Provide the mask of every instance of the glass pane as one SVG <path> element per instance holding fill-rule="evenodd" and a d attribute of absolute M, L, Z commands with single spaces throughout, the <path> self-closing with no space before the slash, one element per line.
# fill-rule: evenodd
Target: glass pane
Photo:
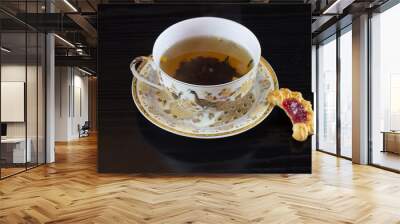
<path fill-rule="evenodd" d="M 341 155 L 351 158 L 352 156 L 352 34 L 351 30 L 341 35 L 340 40 L 340 77 L 340 103 L 341 137 Z"/>
<path fill-rule="evenodd" d="M 42 164 L 45 163 L 45 61 L 46 57 L 45 50 L 45 35 L 39 32 L 38 39 L 39 37 L 38 44 L 38 80 L 37 78 L 38 84 L 38 144 L 38 164 Z"/>
<path fill-rule="evenodd" d="M 27 86 L 27 97 L 26 101 L 27 107 L 27 137 L 28 149 L 30 148 L 31 153 L 30 154 L 31 157 L 29 162 L 27 164 L 28 168 L 32 167 L 37 166 L 38 161 L 38 137 L 37 139 L 38 131 L 38 58 L 38 34 L 35 30 L 27 29 L 27 78 L 26 82 Z M 37 1 L 31 1 L 27 3 L 26 13 L 38 13 L 38 5 Z M 29 17 L 27 21 L 35 24 L 38 17 Z"/>
<path fill-rule="evenodd" d="M 321 44 L 318 49 L 318 126 L 318 149 L 326 151 L 332 153 L 336 153 L 336 40 L 334 36 L 331 41 Z"/>
<path fill-rule="evenodd" d="M 45 71 L 44 67 L 45 63 L 45 35 L 31 27 L 20 21 L 0 12 L 1 53 L 2 57 L 0 62 L 1 66 L 1 106 L 2 138 L 0 150 L 0 168 L 2 178 L 9 175 L 16 173 L 45 162 Z M 36 24 L 38 17 L 34 16 L 23 17 L 23 14 L 43 13 L 45 9 L 45 0 L 37 0 L 33 1 L 1 1 L 0 6 L 8 11 L 27 19 L 29 24 Z"/>
<path fill-rule="evenodd" d="M 400 31 L 398 28 L 398 21 L 400 21 L 400 4 L 380 14 L 374 15 L 371 20 L 372 24 L 372 74 L 371 81 L 372 95 L 371 99 L 372 143 L 372 162 L 376 164 L 394 169 L 400 170 L 400 105 L 399 101 L 400 89 L 400 65 L 399 61 L 400 43 Z"/>
<path fill-rule="evenodd" d="M 37 101 L 38 93 L 37 82 L 38 76 L 37 78 L 38 71 L 37 64 L 38 60 L 37 53 L 37 42 L 38 40 L 36 32 L 28 32 L 27 35 L 28 40 L 27 41 L 28 46 L 27 47 L 28 50 L 27 61 L 27 97 L 26 101 L 27 105 L 27 134 L 28 150 L 30 147 L 30 159 L 27 164 L 28 168 L 32 167 L 37 165 L 37 148 L 38 150 L 37 137 L 38 127 L 37 122 L 38 122 L 37 118 L 38 114 Z"/>
<path fill-rule="evenodd" d="M 26 130 L 25 107 L 26 79 L 26 32 L 3 32 L 1 35 L 1 44 L 2 48 L 7 50 L 1 50 L 1 117 L 2 128 L 1 151 L 1 169 L 2 177 L 8 176 L 21 171 L 25 170 L 26 161 L 30 161 L 30 151 L 26 149 Z"/>

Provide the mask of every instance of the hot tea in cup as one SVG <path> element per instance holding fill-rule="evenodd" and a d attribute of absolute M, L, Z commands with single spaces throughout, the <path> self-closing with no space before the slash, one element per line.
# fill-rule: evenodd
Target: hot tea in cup
<path fill-rule="evenodd" d="M 130 66 L 133 74 L 138 80 L 161 90 L 165 90 L 175 97 L 185 101 L 190 101 L 205 108 L 219 102 L 233 101 L 247 94 L 250 90 L 256 77 L 261 54 L 261 48 L 258 40 L 252 32 L 241 24 L 227 19 L 214 17 L 199 17 L 182 21 L 172 25 L 162 32 L 155 41 L 151 57 L 141 56 L 134 59 Z M 152 77 L 145 77 L 138 73 L 136 65 L 144 61 L 151 64 L 154 70 Z"/>
<path fill-rule="evenodd" d="M 239 78 L 248 73 L 253 68 L 252 58 L 245 48 L 230 40 L 212 36 L 200 36 L 186 39 L 176 43 L 167 50 L 162 56 L 160 60 L 160 66 L 162 70 L 172 77 L 183 82 L 198 85 L 216 85 L 229 82 Z"/>

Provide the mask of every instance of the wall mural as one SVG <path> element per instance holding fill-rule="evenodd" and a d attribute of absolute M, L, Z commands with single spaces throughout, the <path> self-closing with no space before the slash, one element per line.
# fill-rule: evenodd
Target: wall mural
<path fill-rule="evenodd" d="M 99 97 L 98 107 L 99 113 L 99 149 L 98 172 L 169 173 L 311 173 L 311 136 L 314 132 L 311 84 L 311 9 L 306 5 L 222 4 L 139 4 L 135 5 L 100 5 L 98 18 L 99 42 Z"/>

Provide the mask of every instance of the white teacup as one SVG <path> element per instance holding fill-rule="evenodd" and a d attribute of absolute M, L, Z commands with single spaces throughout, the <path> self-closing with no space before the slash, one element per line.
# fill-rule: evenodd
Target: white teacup
<path fill-rule="evenodd" d="M 153 87 L 161 89 L 166 89 L 171 93 L 181 99 L 189 100 L 193 101 L 201 106 L 206 106 L 210 103 L 233 100 L 245 95 L 251 88 L 256 77 L 257 69 L 261 55 L 261 48 L 258 40 L 254 34 L 248 29 L 239 23 L 226 19 L 214 17 L 198 17 L 179 22 L 169 27 L 158 36 L 153 47 L 152 57 L 141 56 L 134 59 L 131 63 L 130 67 L 133 74 L 137 79 Z M 226 83 L 215 85 L 197 85 L 183 82 L 175 79 L 162 70 L 160 66 L 160 59 L 167 50 L 176 43 L 189 38 L 197 37 L 200 36 L 211 36 L 229 40 L 239 45 L 248 51 L 253 61 L 253 67 L 248 73 L 237 79 Z M 154 82 L 154 77 L 151 78 L 142 76 L 136 69 L 136 64 L 146 61 L 151 63 L 153 68 L 157 73 L 159 82 Z"/>

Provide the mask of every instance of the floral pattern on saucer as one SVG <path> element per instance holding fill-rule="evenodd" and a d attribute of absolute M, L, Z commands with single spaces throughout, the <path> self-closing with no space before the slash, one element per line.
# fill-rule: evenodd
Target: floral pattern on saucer
<path fill-rule="evenodd" d="M 150 122 L 167 131 L 183 136 L 197 138 L 218 138 L 230 136 L 241 133 L 250 129 L 258 124 L 266 118 L 272 110 L 274 106 L 269 103 L 266 98 L 272 90 L 278 89 L 278 82 L 274 71 L 265 59 L 262 59 L 258 67 L 256 80 L 250 90 L 246 95 L 228 93 L 236 96 L 234 101 L 218 102 L 214 102 L 198 98 L 196 94 L 193 95 L 194 100 L 182 99 L 166 90 L 159 90 L 139 81 L 134 78 L 132 82 L 132 94 L 134 102 L 139 110 Z M 145 76 L 152 76 L 148 73 L 155 72 L 149 63 L 140 66 L 139 71 Z"/>

